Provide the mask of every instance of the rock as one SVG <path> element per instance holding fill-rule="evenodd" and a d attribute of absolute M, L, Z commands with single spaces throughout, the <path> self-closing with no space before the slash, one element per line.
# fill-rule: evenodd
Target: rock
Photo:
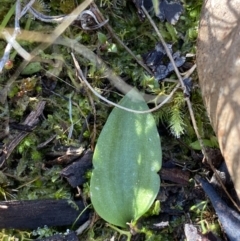
<path fill-rule="evenodd" d="M 202 9 L 197 46 L 197 68 L 199 77 L 199 81 L 207 111 L 218 139 L 221 151 L 225 159 L 228 170 L 234 183 L 237 194 L 240 200 L 240 15 L 239 0 L 210 0 L 204 2 Z"/>

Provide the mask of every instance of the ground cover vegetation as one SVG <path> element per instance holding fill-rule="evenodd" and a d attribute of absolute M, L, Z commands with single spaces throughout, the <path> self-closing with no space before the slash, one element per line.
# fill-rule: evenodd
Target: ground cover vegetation
<path fill-rule="evenodd" d="M 79 236 L 80 240 L 127 240 L 125 231 L 112 226 L 95 214 L 90 197 L 90 184 L 92 169 L 84 174 L 85 182 L 77 189 L 70 186 L 60 172 L 70 163 L 55 160 L 60 156 L 59 147 L 81 148 L 85 151 L 89 149 L 94 152 L 100 134 L 113 108 L 110 104 L 106 103 L 91 92 L 84 81 L 85 78 L 96 92 L 116 104 L 122 99 L 125 93 L 121 92 L 117 86 L 112 84 L 108 77 L 113 73 L 120 77 L 128 84 L 147 96 L 154 96 L 143 109 L 152 108 L 168 97 L 176 87 L 178 80 L 174 71 L 169 71 L 163 79 L 156 79 L 152 57 L 160 41 L 148 19 L 142 20 L 133 1 L 119 1 L 97 0 L 94 5 L 108 21 L 102 26 L 95 26 L 99 23 L 90 18 L 83 22 L 75 21 L 62 33 L 60 38 L 47 47 L 36 49 L 42 40 L 34 41 L 31 37 L 18 40 L 19 44 L 29 53 L 35 52 L 36 57 L 21 68 L 23 58 L 19 55 L 19 51 L 13 49 L 0 75 L 1 128 L 0 133 L 2 152 L 5 145 L 11 141 L 22 128 L 27 128 L 22 124 L 31 111 L 42 101 L 46 102 L 44 111 L 34 129 L 25 130 L 28 134 L 12 151 L 0 171 L 0 200 L 76 199 L 80 189 L 81 196 L 92 213 L 91 223 L 85 231 Z M 188 91 L 178 88 L 164 105 L 152 114 L 161 139 L 162 161 L 166 166 L 172 161 L 174 165 L 189 172 L 187 184 L 173 183 L 163 179 L 160 192 L 154 194 L 150 209 L 137 212 L 138 225 L 134 228 L 137 234 L 132 236 L 132 240 L 184 240 L 183 225 L 191 220 L 203 232 L 213 231 L 221 235 L 217 219 L 211 206 L 202 192 L 195 185 L 194 177 L 196 170 L 204 175 L 208 175 L 208 168 L 201 163 L 201 148 L 195 133 L 185 100 L 186 95 L 190 98 L 198 129 L 205 145 L 210 148 L 217 148 L 218 145 L 205 111 L 197 81 L 197 75 L 195 70 L 186 83 Z M 184 73 L 194 67 L 198 24 L 202 1 L 185 0 L 181 2 L 184 9 L 177 23 L 173 25 L 167 21 L 160 21 L 152 10 L 150 14 L 166 43 L 170 45 L 172 54 L 179 51 L 174 60 L 184 57 L 184 63 L 180 64 L 179 71 Z M 42 227 L 36 230 L 1 230 L 0 237 L 4 240 L 33 240 L 37 238 L 44 238 L 60 232 L 65 232 L 68 227 Z M 39 0 L 34 3 L 33 8 L 45 15 L 51 16 L 71 13 L 82 1 Z M 56 30 L 58 23 L 40 21 L 30 11 L 20 19 L 21 32 L 30 31 L 48 34 Z M 0 12 L 0 28 L 14 28 L 15 1 L 3 0 Z M 73 53 L 82 70 L 82 76 L 76 78 L 76 68 L 71 53 Z M 6 46 L 6 39 L 1 34 L 0 45 L 0 56 L 3 56 Z M 92 52 L 103 61 L 99 63 L 91 61 Z M 170 69 L 169 61 L 165 55 L 160 62 Z M 134 57 L 127 51 L 126 46 L 133 53 Z M 22 0 L 22 6 L 28 4 Z"/>

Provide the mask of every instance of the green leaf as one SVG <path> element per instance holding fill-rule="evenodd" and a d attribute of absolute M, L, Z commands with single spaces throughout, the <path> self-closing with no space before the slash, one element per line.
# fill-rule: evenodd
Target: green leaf
<path fill-rule="evenodd" d="M 109 44 L 108 51 L 109 52 L 113 53 L 117 53 L 118 52 L 117 45 L 115 44 Z"/>
<path fill-rule="evenodd" d="M 170 124 L 169 122 L 170 129 L 173 135 L 178 138 L 184 133 L 186 124 L 184 122 L 183 115 L 180 109 L 176 106 L 174 107 L 172 107 L 170 111 Z"/>
<path fill-rule="evenodd" d="M 114 108 L 109 117 L 100 135 L 94 152 L 93 161 L 94 169 L 92 175 L 90 186 L 90 190 L 92 203 L 97 213 L 108 222 L 118 226 L 125 227 L 127 222 L 132 222 L 136 221 L 149 209 L 157 195 L 160 187 L 160 179 L 157 173 L 160 169 L 162 156 L 160 140 L 153 116 L 150 114 L 137 114 L 125 111 L 118 108 Z M 137 110 L 147 110 L 148 106 L 140 95 L 134 89 L 121 100 L 119 104 L 125 107 Z"/>
<path fill-rule="evenodd" d="M 219 147 L 216 137 L 213 136 L 209 139 L 202 139 L 204 146 L 212 148 L 219 148 Z M 191 143 L 189 146 L 195 150 L 201 150 L 201 147 L 199 142 L 198 140 L 196 141 Z"/>
<path fill-rule="evenodd" d="M 172 27 L 174 26 L 169 23 L 167 21 L 165 24 L 167 30 L 171 36 L 172 40 L 172 41 L 177 42 L 178 38 L 176 29 L 174 28 L 176 27 Z"/>
<path fill-rule="evenodd" d="M 152 0 L 153 5 L 156 16 L 157 15 L 161 14 L 160 13 L 159 5 L 159 1 L 157 0 Z"/>
<path fill-rule="evenodd" d="M 32 62 L 30 63 L 25 67 L 21 73 L 23 75 L 32 75 L 39 72 L 42 68 L 41 63 L 39 62 Z"/>
<path fill-rule="evenodd" d="M 101 44 L 105 44 L 107 42 L 107 38 L 106 35 L 100 32 L 97 33 L 98 37 L 98 41 L 99 40 Z"/>

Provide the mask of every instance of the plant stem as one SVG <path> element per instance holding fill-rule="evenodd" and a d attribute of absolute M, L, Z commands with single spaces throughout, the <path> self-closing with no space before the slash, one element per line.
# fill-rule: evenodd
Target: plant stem
<path fill-rule="evenodd" d="M 131 239 L 132 233 L 131 235 L 130 231 L 125 231 L 118 228 L 110 224 L 108 224 L 106 225 L 113 229 L 117 231 L 119 233 L 121 234 L 119 235 L 126 235 L 127 237 L 127 241 L 130 241 Z"/>
<path fill-rule="evenodd" d="M 5 16 L 0 26 L 0 30 L 1 29 L 5 28 L 13 14 L 14 14 L 15 10 L 16 3 L 14 4 L 13 4 L 11 8 Z"/>

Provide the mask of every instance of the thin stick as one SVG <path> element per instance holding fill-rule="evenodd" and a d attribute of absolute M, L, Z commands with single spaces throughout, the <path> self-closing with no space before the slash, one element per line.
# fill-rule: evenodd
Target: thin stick
<path fill-rule="evenodd" d="M 166 43 L 158 29 L 156 25 L 148 13 L 148 12 L 144 7 L 143 5 L 142 8 L 145 14 L 150 22 L 152 26 L 156 32 L 162 44 L 163 45 L 166 52 L 170 60 L 173 65 L 174 70 L 180 82 L 183 89 L 185 89 L 186 88 L 184 84 L 183 80 L 176 65 L 171 53 Z"/>
<path fill-rule="evenodd" d="M 1 168 L 12 152 L 15 148 L 22 140 L 25 137 L 30 133 L 28 132 L 22 131 L 14 137 L 14 139 L 9 141 L 5 146 L 0 157 L 0 168 Z M 35 128 L 38 121 L 38 119 L 44 109 L 46 102 L 44 101 L 40 101 L 37 106 L 35 111 L 32 111 L 28 116 L 23 123 L 23 124 L 28 125 L 33 129 Z"/>
<path fill-rule="evenodd" d="M 88 89 L 86 90 L 87 94 L 90 104 L 92 108 L 94 120 L 93 129 L 93 135 L 91 139 L 91 149 L 94 150 L 94 145 L 96 137 L 97 130 L 96 123 L 97 119 L 96 118 L 96 114 L 97 116 L 96 110 L 93 99 L 92 98 L 90 94 Z M 84 84 L 86 79 L 76 59 L 73 53 L 71 53 L 72 57 L 74 61 L 75 67 L 77 71 L 77 77 L 79 78 L 80 82 Z M 87 122 L 89 120 L 86 120 L 86 124 Z"/>
<path fill-rule="evenodd" d="M 23 9 L 20 14 L 20 18 L 24 16 L 31 6 L 34 4 L 35 0 L 30 0 L 32 1 L 29 1 Z"/>
<path fill-rule="evenodd" d="M 16 38 L 16 34 L 15 33 L 12 37 L 6 30 L 3 30 L 2 33 L 5 37 L 5 38 L 10 46 L 14 48 L 21 57 L 27 61 L 30 61 L 32 58 L 31 54 L 30 54 L 23 48 L 21 46 L 15 39 Z"/>
<path fill-rule="evenodd" d="M 21 8 L 21 4 L 20 0 L 17 0 L 16 4 L 15 15 L 15 29 L 16 33 L 20 33 L 20 26 L 19 22 L 21 13 L 20 14 Z"/>
<path fill-rule="evenodd" d="M 75 231 L 77 235 L 79 235 L 83 233 L 85 229 L 86 229 L 90 226 L 91 222 L 89 219 L 88 221 L 87 221 L 83 224 Z"/>

